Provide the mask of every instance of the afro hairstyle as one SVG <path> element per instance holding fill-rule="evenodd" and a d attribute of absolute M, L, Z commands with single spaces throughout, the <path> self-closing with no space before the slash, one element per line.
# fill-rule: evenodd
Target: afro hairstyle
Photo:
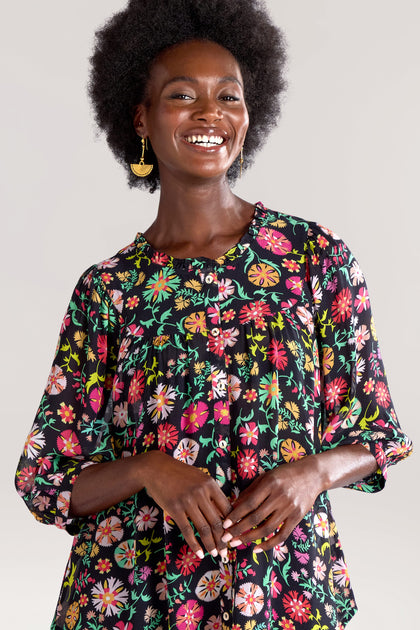
<path fill-rule="evenodd" d="M 147 178 L 138 178 L 131 172 L 130 163 L 138 161 L 140 149 L 139 138 L 135 131 L 133 121 L 135 107 L 144 100 L 151 64 L 162 51 L 181 42 L 200 39 L 213 41 L 229 50 L 237 60 L 244 80 L 245 98 L 249 116 L 249 128 L 244 146 L 244 169 L 251 164 L 256 151 L 263 145 L 269 132 L 277 123 L 280 113 L 280 97 L 286 85 L 283 73 L 286 58 L 284 37 L 281 32 L 272 22 L 262 1 L 255 0 L 130 0 L 125 9 L 112 17 L 97 31 L 91 63 L 91 75 L 88 89 L 99 128 L 105 132 L 108 144 L 119 162 L 126 168 L 129 185 L 148 189 L 153 193 L 159 186 L 159 171 L 156 157 L 149 145 L 146 161 L 155 167 Z M 236 159 L 227 173 L 231 184 L 239 174 L 239 165 Z"/>

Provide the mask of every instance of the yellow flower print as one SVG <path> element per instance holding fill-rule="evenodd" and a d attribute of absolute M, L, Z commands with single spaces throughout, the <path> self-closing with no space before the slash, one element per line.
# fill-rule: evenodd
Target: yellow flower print
<path fill-rule="evenodd" d="M 299 355 L 296 341 L 286 341 L 286 344 L 292 354 L 296 357 Z"/>
<path fill-rule="evenodd" d="M 188 307 L 190 304 L 190 299 L 186 299 L 181 296 L 180 296 L 175 299 L 175 310 L 179 311 L 184 309 Z"/>
<path fill-rule="evenodd" d="M 293 417 L 297 420 L 299 419 L 300 413 L 298 405 L 294 402 L 292 401 L 288 401 L 284 403 L 287 410 L 288 409 L 291 413 Z"/>
<path fill-rule="evenodd" d="M 144 272 L 140 272 L 136 283 L 135 286 L 137 286 L 141 285 L 144 281 L 146 277 L 146 276 Z"/>
<path fill-rule="evenodd" d="M 202 286 L 202 284 L 196 280 L 192 279 L 186 282 L 185 283 L 185 287 L 188 288 L 193 289 L 193 290 L 198 292 L 201 290 Z"/>
<path fill-rule="evenodd" d="M 248 359 L 248 355 L 245 353 L 236 353 L 234 356 L 235 359 L 238 364 L 242 366 L 246 363 Z"/>
<path fill-rule="evenodd" d="M 304 367 L 305 371 L 311 372 L 314 368 L 314 364 L 311 356 L 307 354 L 305 354 L 305 363 Z"/>
<path fill-rule="evenodd" d="M 199 311 L 193 313 L 186 318 L 184 324 L 187 330 L 193 333 L 199 333 L 203 334 L 207 331 L 206 320 L 204 311 Z"/>
<path fill-rule="evenodd" d="M 281 443 L 280 448 L 281 453 L 283 458 L 285 462 L 289 462 L 296 461 L 302 458 L 307 454 L 305 450 L 300 443 L 295 440 L 291 439 L 286 439 Z"/>
<path fill-rule="evenodd" d="M 279 413 L 278 422 L 278 429 L 281 430 L 285 430 L 288 428 L 289 422 L 283 418 L 284 417 L 280 414 Z M 287 406 L 287 403 L 286 404 Z"/>
<path fill-rule="evenodd" d="M 324 375 L 326 375 L 330 372 L 334 365 L 334 352 L 332 348 L 330 347 L 324 347 L 322 350 L 322 362 Z"/>
<path fill-rule="evenodd" d="M 272 287 L 279 283 L 280 278 L 278 272 L 270 265 L 263 263 L 252 265 L 248 272 L 248 278 L 252 284 L 261 287 Z"/>
<path fill-rule="evenodd" d="M 205 362 L 198 362 L 194 364 L 194 370 L 196 374 L 201 374 L 202 372 L 205 368 Z"/>
<path fill-rule="evenodd" d="M 77 347 L 82 348 L 87 335 L 85 332 L 81 331 L 76 331 L 74 334 L 74 340 L 77 346 Z"/>
<path fill-rule="evenodd" d="M 70 605 L 66 613 L 65 618 L 65 623 L 68 630 L 73 630 L 79 618 L 80 613 L 79 604 L 78 602 L 74 602 L 70 604 Z"/>

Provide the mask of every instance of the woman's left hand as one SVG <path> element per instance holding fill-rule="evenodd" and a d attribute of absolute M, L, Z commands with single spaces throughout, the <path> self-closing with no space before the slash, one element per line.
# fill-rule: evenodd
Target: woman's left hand
<path fill-rule="evenodd" d="M 266 541 L 257 544 L 255 551 L 265 551 L 270 549 L 284 541 L 312 507 L 319 493 L 323 490 L 317 464 L 317 455 L 312 455 L 295 462 L 280 465 L 275 469 L 262 473 L 247 489 L 242 492 L 234 504 L 233 508 L 224 524 L 227 533 L 221 539 L 234 547 L 263 539 Z"/>

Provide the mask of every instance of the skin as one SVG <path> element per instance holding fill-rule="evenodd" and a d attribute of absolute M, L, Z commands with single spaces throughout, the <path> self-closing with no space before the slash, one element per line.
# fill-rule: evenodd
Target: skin
<path fill-rule="evenodd" d="M 145 233 L 146 238 L 158 250 L 180 258 L 202 256 L 217 258 L 238 242 L 247 229 L 254 212 L 253 205 L 234 195 L 227 184 L 226 172 L 240 152 L 248 127 L 248 117 L 240 69 L 234 57 L 224 48 L 212 42 L 188 41 L 162 52 L 152 65 L 146 99 L 137 106 L 133 122 L 138 135 L 148 137 L 158 159 L 161 185 L 161 194 L 156 220 Z M 207 553 L 227 555 L 227 547 L 262 539 L 254 551 L 266 551 L 285 540 L 312 506 L 320 492 L 355 482 L 374 473 L 378 467 L 375 458 L 362 445 L 347 445 L 282 465 L 261 475 L 231 504 L 214 479 L 197 468 L 183 463 L 160 451 L 153 451 L 120 460 L 94 465 L 84 469 L 74 484 L 70 512 L 72 516 L 84 516 L 98 512 L 126 499 L 145 488 L 154 501 L 171 516 L 191 548 L 200 557 Z M 192 145 L 185 138 L 199 134 L 218 135 L 224 138 L 223 145 L 207 148 Z M 196 527 L 201 540 L 195 538 L 191 523 Z"/>

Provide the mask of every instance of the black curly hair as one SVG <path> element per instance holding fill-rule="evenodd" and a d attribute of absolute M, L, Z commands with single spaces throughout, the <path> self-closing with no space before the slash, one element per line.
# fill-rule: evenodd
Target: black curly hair
<path fill-rule="evenodd" d="M 133 123 L 135 106 L 144 100 L 151 64 L 161 51 L 183 41 L 200 39 L 211 40 L 223 46 L 233 54 L 239 64 L 244 81 L 246 102 L 249 115 L 249 127 L 244 146 L 245 167 L 249 166 L 255 153 L 265 142 L 268 132 L 276 125 L 280 112 L 280 96 L 286 85 L 283 72 L 286 57 L 284 39 L 281 32 L 271 21 L 262 0 L 129 0 L 127 7 L 112 17 L 96 34 L 89 87 L 89 94 L 94 108 L 97 125 L 106 132 L 107 141 L 117 159 L 126 168 L 130 186 L 144 187 L 153 192 L 159 187 L 159 172 L 156 157 L 150 147 L 146 161 L 156 166 L 147 178 L 138 178 L 131 172 L 130 163 L 138 161 L 140 145 Z M 228 173 L 229 180 L 234 182 L 240 171 L 236 159 Z"/>

